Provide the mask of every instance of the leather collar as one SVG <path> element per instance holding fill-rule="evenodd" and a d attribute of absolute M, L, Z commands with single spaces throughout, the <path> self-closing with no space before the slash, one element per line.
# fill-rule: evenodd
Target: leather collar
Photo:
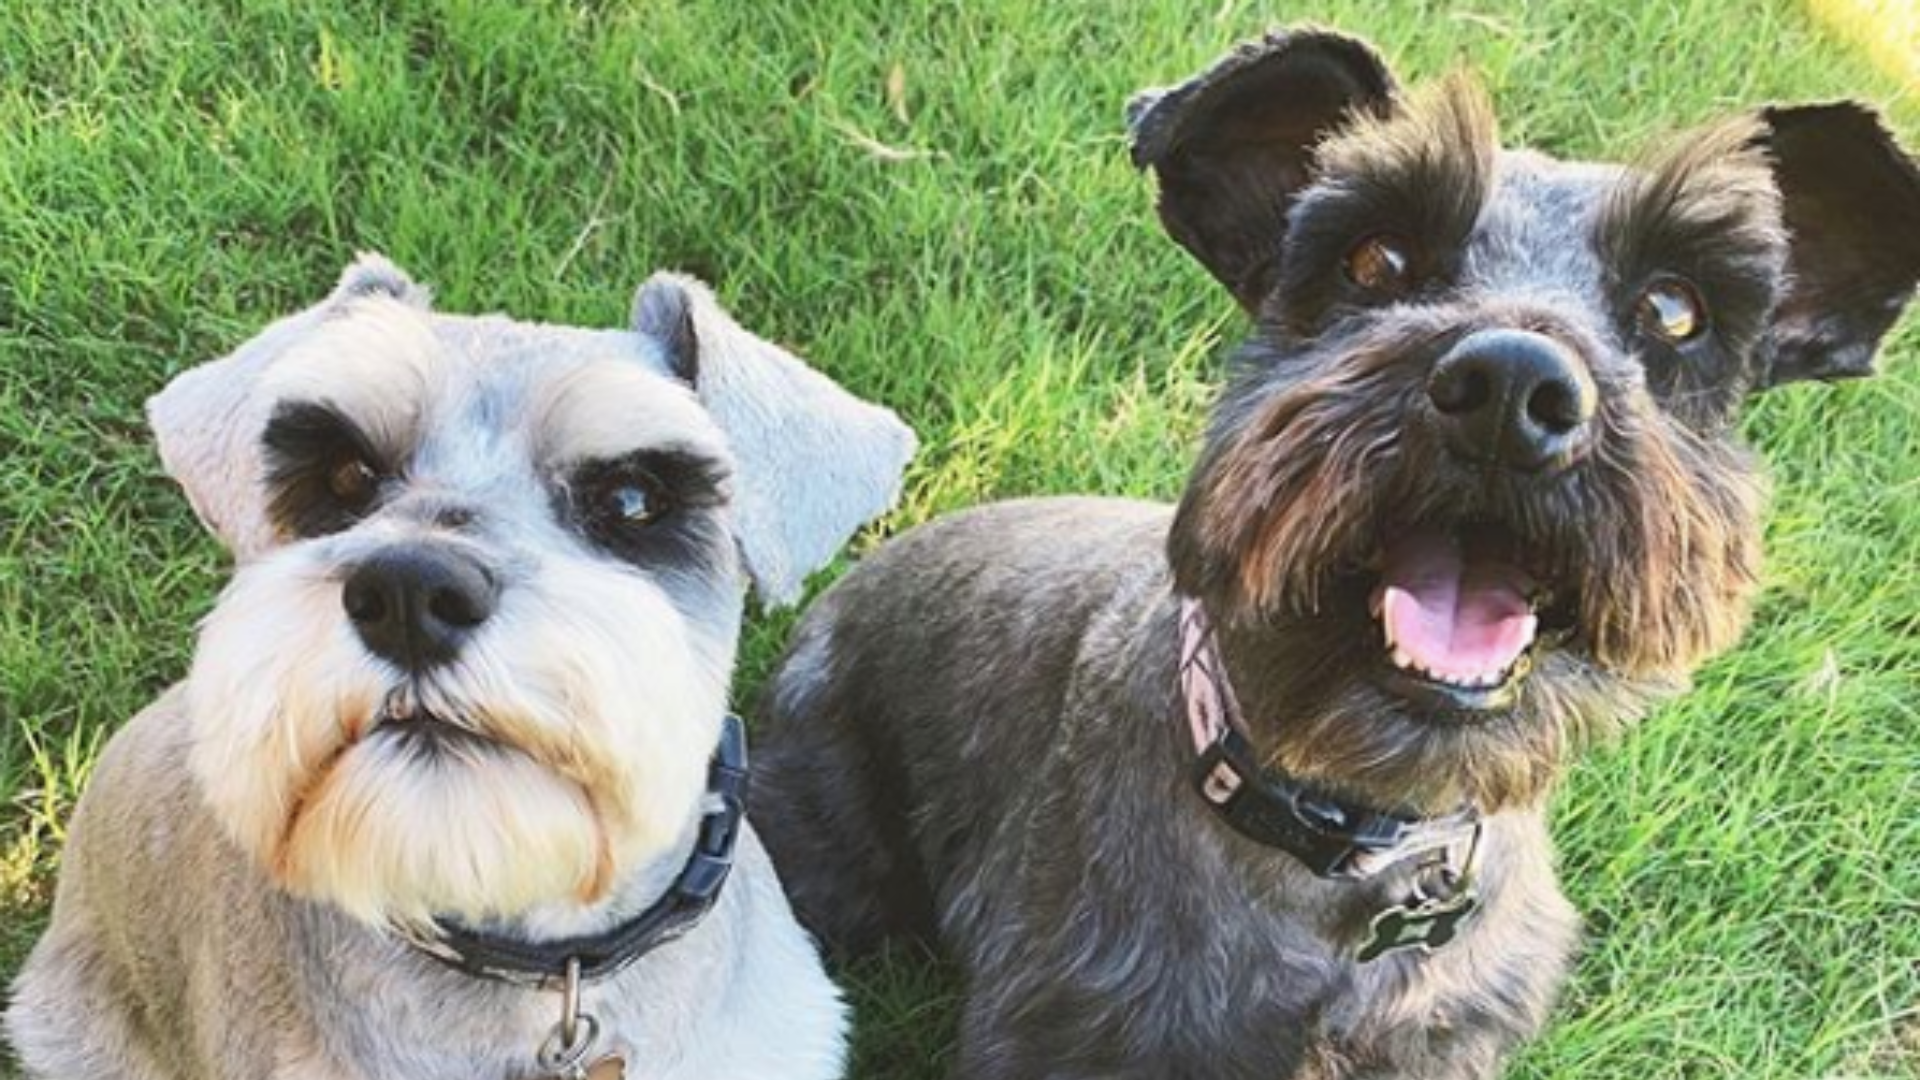
<path fill-rule="evenodd" d="M 1287 852 L 1321 878 L 1362 880 L 1421 855 L 1445 855 L 1459 848 L 1472 852 L 1480 827 L 1479 815 L 1470 806 L 1439 818 L 1412 817 L 1358 805 L 1257 760 L 1208 615 L 1197 599 L 1179 597 L 1180 686 L 1198 759 L 1193 771 L 1194 787 L 1209 807 L 1230 827 L 1254 842 Z"/>
<path fill-rule="evenodd" d="M 649 953 L 689 932 L 716 904 L 733 863 L 735 845 L 746 810 L 750 783 L 744 728 L 740 718 L 729 714 L 723 721 L 721 737 L 710 766 L 706 800 L 710 807 L 702 818 L 692 852 L 678 876 L 660 899 L 630 920 L 601 933 L 557 940 L 526 941 L 438 920 L 422 931 L 398 925 L 394 931 L 412 947 L 470 976 L 526 986 L 553 989 L 567 984 L 570 966 L 578 964 L 577 980 L 589 983 L 612 977 Z"/>

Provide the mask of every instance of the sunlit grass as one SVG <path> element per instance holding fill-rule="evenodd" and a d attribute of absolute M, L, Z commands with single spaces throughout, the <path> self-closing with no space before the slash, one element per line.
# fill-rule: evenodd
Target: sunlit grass
<path fill-rule="evenodd" d="M 1867 55 L 1890 76 L 1903 82 L 1909 90 L 1920 91 L 1920 4 L 1912 0 L 1806 0 L 1813 15 Z"/>

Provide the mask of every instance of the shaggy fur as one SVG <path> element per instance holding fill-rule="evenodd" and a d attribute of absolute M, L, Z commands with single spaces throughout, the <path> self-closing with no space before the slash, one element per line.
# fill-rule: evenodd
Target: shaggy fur
<path fill-rule="evenodd" d="M 1731 425 L 1742 401 L 1769 384 L 1855 374 L 1920 275 L 1920 185 L 1908 160 L 1860 106 L 1778 109 L 1718 126 L 1636 166 L 1571 163 L 1499 147 L 1486 97 L 1462 77 L 1407 97 L 1365 44 L 1319 30 L 1252 42 L 1184 86 L 1143 95 L 1130 111 L 1136 161 L 1158 176 L 1166 228 L 1255 318 L 1178 508 L 1095 498 L 1010 503 L 962 513 L 899 537 L 834 587 L 804 619 L 763 703 L 763 827 L 803 922 L 844 955 L 903 938 L 935 943 L 963 965 L 968 987 L 956 1075 L 971 1080 L 1484 1078 L 1548 1017 L 1576 941 L 1576 918 L 1556 886 L 1543 804 L 1574 754 L 1682 687 L 1690 669 L 1738 638 L 1758 580 L 1765 478 Z M 1256 749 L 1265 762 L 1355 803 L 1437 815 L 1469 803 L 1484 817 L 1479 916 L 1451 946 L 1359 963 L 1354 954 L 1371 916 L 1410 892 L 1410 865 L 1359 880 L 1319 879 L 1288 854 L 1247 841 L 1210 812 L 1190 784 L 1196 756 L 1176 675 L 1180 597 L 1209 610 Z M 1540 583 L 1539 633 L 1498 690 L 1443 694 L 1396 671 L 1372 612 L 1387 547 L 1426 533 L 1494 537 Z M 1538 462 L 1465 454 L 1435 373 L 1501 333 L 1552 355 L 1593 400 Z M 1704 300 L 1704 330 L 1668 341 L 1647 326 L 1646 296 L 1676 278 Z M 1383 289 L 1346 272 L 1350 253 L 1381 235 L 1396 240 L 1407 272 Z M 1874 228 L 1849 200 L 1871 199 Z"/>

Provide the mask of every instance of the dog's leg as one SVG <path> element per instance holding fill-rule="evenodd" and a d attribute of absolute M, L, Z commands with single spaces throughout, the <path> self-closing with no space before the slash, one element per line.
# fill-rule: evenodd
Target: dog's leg
<path fill-rule="evenodd" d="M 169 1080 L 171 1074 L 162 1070 L 146 1050 L 152 1040 L 138 1037 L 135 1023 L 114 1004 L 130 999 L 110 986 L 111 966 L 96 946 L 98 932 L 85 922 L 77 922 L 49 935 L 36 949 L 33 960 L 13 988 L 13 1000 L 5 1018 L 6 1035 L 31 1080 Z"/>

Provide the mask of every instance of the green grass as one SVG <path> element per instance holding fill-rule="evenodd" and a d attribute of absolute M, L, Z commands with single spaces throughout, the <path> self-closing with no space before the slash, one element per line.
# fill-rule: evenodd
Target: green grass
<path fill-rule="evenodd" d="M 926 0 L 592 3 L 0 0 L 0 976 L 10 976 L 43 922 L 66 816 L 106 735 L 185 667 L 192 628 L 221 583 L 223 559 L 158 470 L 138 406 L 173 371 L 224 352 L 270 318 L 316 299 L 356 248 L 380 248 L 435 286 L 443 307 L 612 326 L 649 270 L 680 266 L 713 280 L 746 323 L 797 347 L 854 388 L 900 409 L 926 443 L 894 528 L 993 497 L 1072 490 L 1168 497 L 1181 483 L 1226 341 L 1241 329 L 1228 301 L 1157 231 L 1148 184 L 1126 166 L 1118 112 L 1130 90 L 1183 76 L 1267 24 L 1306 16 L 1372 35 L 1416 77 L 1471 63 L 1496 93 L 1509 137 L 1568 155 L 1628 152 L 1672 125 L 1764 100 L 1858 95 L 1893 104 L 1897 128 L 1920 145 L 1920 110 L 1787 3 L 1480 0 L 1471 8 L 1339 0 L 1299 8 L 1210 0 L 1178 4 Z M 1778 466 L 1768 591 L 1746 645 L 1702 673 L 1694 694 L 1582 766 L 1555 805 L 1567 886 L 1593 933 L 1553 1029 L 1509 1071 L 1523 1078 L 1920 1078 L 1920 336 L 1909 327 L 1890 349 L 1891 376 L 1864 385 L 1780 392 L 1752 412 L 1747 430 Z M 904 957 L 846 973 L 859 1009 L 857 1078 L 936 1078 L 953 1036 L 951 975 Z M 739 697 L 751 695 L 791 618 L 752 629 Z"/>

